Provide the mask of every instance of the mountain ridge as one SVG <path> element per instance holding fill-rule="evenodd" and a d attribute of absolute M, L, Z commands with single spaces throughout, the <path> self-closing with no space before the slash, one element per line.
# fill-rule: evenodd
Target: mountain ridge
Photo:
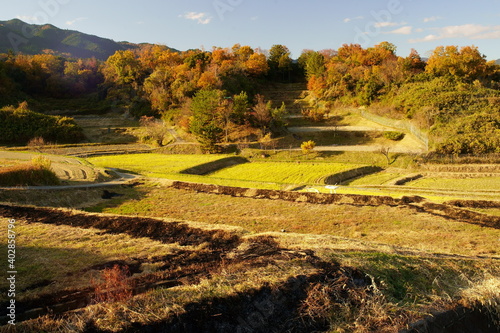
<path fill-rule="evenodd" d="M 11 51 L 18 53 L 30 54 L 53 53 L 59 55 L 77 58 L 90 58 L 94 57 L 100 60 L 105 60 L 117 51 L 122 50 L 135 49 L 147 43 L 137 44 L 126 42 L 117 42 L 111 39 L 101 37 L 84 33 L 74 30 L 62 29 L 50 24 L 41 24 L 43 25 L 30 24 L 18 19 L 13 19 L 8 21 L 0 21 L 0 53 L 7 53 Z M 178 51 L 171 48 L 169 48 L 174 51 Z"/>

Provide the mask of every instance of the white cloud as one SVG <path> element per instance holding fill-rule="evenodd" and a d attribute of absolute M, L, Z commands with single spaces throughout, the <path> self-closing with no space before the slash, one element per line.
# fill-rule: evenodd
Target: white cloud
<path fill-rule="evenodd" d="M 407 24 L 406 22 L 402 22 L 398 23 L 399 22 L 392 22 L 389 21 L 385 22 L 376 22 L 374 26 L 378 28 L 390 27 L 401 26 Z"/>
<path fill-rule="evenodd" d="M 428 17 L 423 19 L 423 22 L 426 23 L 432 22 L 443 19 L 442 17 L 438 16 L 431 16 L 433 17 Z"/>
<path fill-rule="evenodd" d="M 386 33 L 394 34 L 398 34 L 407 35 L 411 34 L 413 30 L 412 26 L 405 26 L 391 31 Z"/>
<path fill-rule="evenodd" d="M 474 39 L 500 39 L 500 26 L 496 26 L 496 29 L 492 31 L 482 34 L 476 35 Z"/>
<path fill-rule="evenodd" d="M 69 26 L 71 26 L 78 22 L 79 22 L 89 19 L 85 17 L 81 17 L 70 21 L 66 21 L 65 24 Z"/>
<path fill-rule="evenodd" d="M 257 16 L 253 16 L 255 17 L 251 17 L 250 20 L 255 21 L 256 21 L 260 18 Z"/>
<path fill-rule="evenodd" d="M 487 26 L 475 24 L 464 24 L 466 25 L 452 26 L 448 26 L 441 28 L 431 29 L 436 32 L 428 35 L 423 38 L 411 39 L 410 42 L 414 43 L 421 42 L 434 41 L 443 39 L 454 38 L 465 38 L 473 40 L 478 39 L 500 39 L 500 26 Z"/>
<path fill-rule="evenodd" d="M 365 19 L 364 18 L 363 16 L 358 16 L 356 17 L 350 18 L 346 18 L 342 21 L 345 23 L 351 22 L 352 21 Z"/>
<path fill-rule="evenodd" d="M 212 18 L 208 13 L 204 13 L 200 12 L 201 13 L 193 12 L 189 12 L 183 15 L 180 15 L 180 17 L 182 17 L 186 19 L 197 21 L 200 25 L 201 24 L 205 25 L 210 23 L 212 19 Z"/>

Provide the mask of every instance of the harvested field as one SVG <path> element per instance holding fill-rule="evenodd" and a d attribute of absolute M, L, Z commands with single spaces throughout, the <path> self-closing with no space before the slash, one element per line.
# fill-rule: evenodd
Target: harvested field
<path fill-rule="evenodd" d="M 84 270 L 101 271 L 111 267 L 127 267 L 129 273 L 127 279 L 134 295 L 142 294 L 152 289 L 194 285 L 222 271 L 237 270 L 240 266 L 248 269 L 264 267 L 283 261 L 293 260 L 310 267 L 303 271 L 308 273 L 284 279 L 276 288 L 265 285 L 240 295 L 237 294 L 226 299 L 205 300 L 197 304 L 187 304 L 184 317 L 171 315 L 163 319 L 161 323 L 137 323 L 128 329 L 137 329 L 141 331 L 161 328 L 168 331 L 176 331 L 175 327 L 189 322 L 192 330 L 215 328 L 222 324 L 235 329 L 242 324 L 237 317 L 247 310 L 260 311 L 249 299 L 268 299 L 276 308 L 273 314 L 272 331 L 278 331 L 289 328 L 301 328 L 305 332 L 326 328 L 327 321 L 301 314 L 301 301 L 308 297 L 308 289 L 312 285 L 334 282 L 338 289 L 339 302 L 347 301 L 350 295 L 342 290 L 350 289 L 363 294 L 371 294 L 370 288 L 371 280 L 357 270 L 334 263 L 327 263 L 314 256 L 312 252 L 293 251 L 281 247 L 272 237 L 264 236 L 244 239 L 238 234 L 220 230 L 205 230 L 191 227 L 183 223 L 141 218 L 90 215 L 59 210 L 22 207 L 0 206 L 0 215 L 16 219 L 21 223 L 59 225 L 69 225 L 73 228 L 95 228 L 107 233 L 118 234 L 124 233 L 136 237 L 146 237 L 162 243 L 175 243 L 182 247 L 204 245 L 195 251 L 180 249 L 169 255 L 149 258 L 134 258 L 133 263 L 122 261 L 111 261 L 92 266 Z M 21 324 L 20 330 L 27 329 L 34 323 L 28 321 L 50 313 L 50 317 L 56 318 L 70 310 L 82 308 L 95 303 L 96 289 L 88 286 L 80 289 L 69 289 L 49 294 L 40 294 L 29 297 L 20 298 L 16 305 L 18 321 L 28 320 L 27 324 Z M 23 290 L 33 290 L 53 283 L 53 281 L 35 281 Z M 140 274 L 145 264 L 156 264 L 155 273 Z M 88 330 L 90 325 L 96 325 L 92 317 L 85 325 L 84 331 Z M 224 309 L 224 316 L 212 319 L 213 314 Z M 194 315 L 198 318 L 194 322 L 187 320 Z M 245 325 L 255 325 L 251 321 Z"/>
<path fill-rule="evenodd" d="M 174 182 L 172 186 L 175 188 L 195 191 L 200 192 L 220 194 L 238 197 L 248 197 L 260 199 L 285 200 L 285 201 L 302 202 L 317 204 L 345 204 L 357 206 L 378 206 L 382 205 L 393 206 L 405 206 L 416 209 L 418 211 L 442 216 L 447 218 L 493 228 L 500 229 L 500 217 L 477 213 L 467 210 L 457 208 L 453 206 L 428 203 L 421 204 L 425 199 L 418 196 L 395 199 L 391 197 L 344 194 L 329 194 L 263 190 L 250 189 L 213 185 L 178 182 Z M 444 212 L 444 214 L 437 212 Z"/>
<path fill-rule="evenodd" d="M 391 303 L 394 297 L 408 302 L 406 293 L 380 281 L 393 275 L 371 259 L 365 263 L 370 274 L 335 260 L 318 257 L 313 251 L 305 249 L 290 249 L 280 245 L 278 237 L 263 235 L 246 236 L 238 229 L 201 228 L 186 222 L 161 220 L 150 218 L 88 214 L 64 210 L 9 206 L 0 206 L 0 216 L 16 219 L 18 224 L 35 227 L 39 226 L 60 227 L 78 230 L 95 230 L 104 235 L 127 235 L 134 239 L 172 245 L 170 253 L 158 256 L 135 256 L 132 252 L 126 260 L 104 260 L 74 272 L 75 277 L 92 272 L 98 275 L 113 269 L 126 272 L 121 282 L 130 292 L 130 296 L 121 301 L 111 298 L 124 289 L 101 290 L 96 283 L 58 290 L 50 293 L 38 292 L 57 282 L 36 278 L 20 291 L 16 308 L 18 312 L 17 332 L 50 331 L 65 331 L 70 326 L 74 332 L 106 332 L 113 331 L 146 332 L 156 331 L 173 332 L 183 331 L 192 332 L 208 331 L 227 332 L 249 331 L 258 332 L 313 332 L 328 331 L 333 327 L 351 330 L 361 327 L 379 332 L 398 331 L 421 319 L 424 312 Z M 481 262 L 476 260 L 428 258 L 421 262 L 428 269 L 442 270 L 447 259 L 455 263 L 447 269 L 460 269 L 465 275 L 476 274 Z M 371 253 L 352 253 L 351 258 L 374 258 L 378 260 L 388 260 L 420 275 L 414 267 L 420 262 L 415 256 L 410 260 L 400 255 L 393 258 L 375 252 Z M 486 328 L 490 319 L 475 315 L 472 320 L 479 320 Z M 446 295 L 452 291 L 448 285 L 439 285 Z M 445 325 L 455 324 L 458 320 L 453 316 Z M 339 257 L 346 257 L 350 253 L 339 253 Z M 460 303 L 449 303 L 450 308 Z M 38 235 L 39 242 L 45 236 Z M 378 271 L 378 277 L 371 276 Z M 466 311 L 478 312 L 472 308 Z M 332 318 L 332 313 L 339 313 Z"/>
<path fill-rule="evenodd" d="M 105 177 L 102 172 L 84 163 L 78 159 L 69 157 L 54 155 L 40 155 L 39 153 L 23 152 L 0 151 L 0 158 L 5 160 L 22 161 L 30 161 L 33 157 L 42 156 L 50 160 L 51 162 L 51 168 L 60 180 L 67 181 L 85 183 L 89 183 L 97 181 L 104 180 Z"/>

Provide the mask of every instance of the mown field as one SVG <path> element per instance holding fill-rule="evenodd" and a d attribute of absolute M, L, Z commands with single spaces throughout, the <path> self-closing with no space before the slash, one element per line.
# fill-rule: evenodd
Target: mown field
<path fill-rule="evenodd" d="M 170 175 L 179 173 L 184 170 L 203 164 L 212 162 L 230 156 L 228 155 L 175 155 L 153 154 L 129 154 L 125 155 L 121 155 L 105 156 L 88 158 L 87 160 L 96 166 L 115 168 L 135 172 L 150 177 L 158 177 L 165 178 Z"/>
<path fill-rule="evenodd" d="M 335 163 L 299 162 L 254 162 L 235 166 L 218 171 L 209 176 L 215 178 L 243 180 L 259 181 L 289 184 L 299 184 L 304 183 L 308 184 L 321 183 L 321 180 L 330 175 L 358 168 L 361 165 Z"/>
<path fill-rule="evenodd" d="M 407 183 L 406 186 L 430 189 L 441 189 L 454 190 L 469 191 L 492 190 L 500 190 L 500 177 L 490 177 L 468 178 L 461 179 L 453 178 L 426 177 Z"/>
<path fill-rule="evenodd" d="M 258 161 L 231 166 L 221 165 L 221 169 L 204 176 L 188 174 L 182 172 L 204 164 L 220 161 L 233 155 L 172 155 L 150 154 L 131 154 L 88 158 L 88 161 L 98 167 L 112 167 L 137 173 L 150 177 L 166 178 L 174 180 L 180 180 L 209 183 L 221 185 L 257 188 L 278 189 L 291 185 L 321 183 L 327 176 L 361 167 L 355 164 L 307 161 L 292 162 L 288 161 Z M 203 168 L 200 168 L 199 172 L 203 173 Z"/>
<path fill-rule="evenodd" d="M 416 321 L 433 309 L 447 309 L 459 305 L 475 306 L 486 304 L 482 311 L 494 311 L 499 306 L 500 256 L 498 249 L 500 230 L 472 225 L 423 213 L 403 207 L 356 207 L 348 205 L 320 205 L 224 196 L 185 191 L 145 184 L 125 191 L 126 197 L 99 207 L 101 211 L 120 215 L 87 215 L 81 212 L 1 207 L 3 219 L 15 217 L 18 229 L 19 305 L 46 304 L 54 313 L 18 324 L 17 332 L 72 330 L 76 332 L 132 329 L 136 331 L 171 328 L 178 324 L 194 325 L 199 330 L 219 327 L 220 321 L 236 330 L 251 325 L 242 314 L 266 313 L 261 324 L 279 331 L 292 324 L 306 332 L 320 331 L 329 332 L 397 331 Z M 133 289 L 136 295 L 102 302 L 92 290 L 106 281 L 103 275 L 114 266 L 129 267 L 129 274 L 114 282 Z M 61 316 L 60 296 L 81 299 L 75 291 L 80 291 L 94 301 Z M 263 302 L 273 305 L 271 312 L 262 312 L 254 306 Z M 158 221 L 147 217 L 167 216 L 171 219 Z M 204 223 L 182 222 L 187 219 Z"/>

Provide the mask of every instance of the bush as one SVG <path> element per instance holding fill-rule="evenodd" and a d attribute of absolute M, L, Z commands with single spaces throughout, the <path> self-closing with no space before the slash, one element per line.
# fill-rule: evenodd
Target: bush
<path fill-rule="evenodd" d="M 46 115 L 29 110 L 26 103 L 22 103 L 18 108 L 11 107 L 7 107 L 0 109 L 0 133 L 3 133 L 0 137 L 0 143 L 9 144 L 26 144 L 31 140 L 38 137 L 43 137 L 44 139 L 61 143 L 74 143 L 82 141 L 84 137 L 82 130 L 74 121 L 72 118 Z"/>
<path fill-rule="evenodd" d="M 0 169 L 0 186 L 42 186 L 59 185 L 60 183 L 59 179 L 53 171 L 41 165 L 36 165 L 31 163 Z"/>
<path fill-rule="evenodd" d="M 42 155 L 38 155 L 38 156 L 32 158 L 31 160 L 31 164 L 34 166 L 42 168 L 47 170 L 51 170 L 51 160 Z"/>
<path fill-rule="evenodd" d="M 316 146 L 316 143 L 314 141 L 310 140 L 311 141 L 306 141 L 301 144 L 301 148 L 304 153 L 308 153 L 312 151 Z"/>
<path fill-rule="evenodd" d="M 106 268 L 101 272 L 101 276 L 99 280 L 91 280 L 94 289 L 95 301 L 98 302 L 118 302 L 125 301 L 133 296 L 133 283 L 128 279 L 130 274 L 128 266 L 121 267 L 118 265 L 114 265 L 113 268 Z"/>
<path fill-rule="evenodd" d="M 397 141 L 398 141 L 402 140 L 405 136 L 405 134 L 401 132 L 394 131 L 390 131 L 388 132 L 384 132 L 384 137 L 390 140 Z"/>

